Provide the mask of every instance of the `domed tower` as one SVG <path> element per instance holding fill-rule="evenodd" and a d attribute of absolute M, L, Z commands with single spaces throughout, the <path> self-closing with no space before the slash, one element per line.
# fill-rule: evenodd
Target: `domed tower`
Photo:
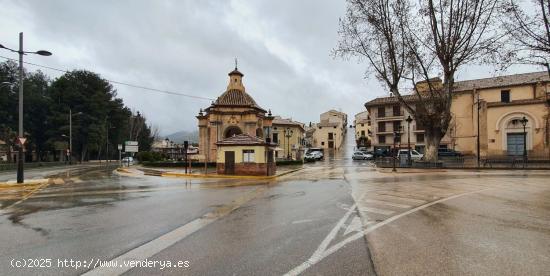
<path fill-rule="evenodd" d="M 242 81 L 244 74 L 240 72 L 235 63 L 235 69 L 228 74 L 229 80 L 226 91 L 215 100 L 210 106 L 205 109 L 200 111 L 197 117 L 199 129 L 199 152 L 210 162 L 216 161 L 216 143 L 224 139 L 241 134 L 246 134 L 263 139 L 271 125 L 273 118 L 270 114 L 266 114 L 266 110 L 260 107 L 252 97 L 247 93 Z"/>

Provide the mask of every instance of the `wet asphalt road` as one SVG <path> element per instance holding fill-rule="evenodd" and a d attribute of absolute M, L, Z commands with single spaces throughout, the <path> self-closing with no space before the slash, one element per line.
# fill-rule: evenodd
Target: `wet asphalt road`
<path fill-rule="evenodd" d="M 105 271 L 86 268 L 59 268 L 57 259 L 93 262 L 138 255 L 157 264 L 155 268 L 136 268 L 119 270 L 130 275 L 280 275 L 286 273 L 308 275 L 465 275 L 550 275 L 550 185 L 548 172 L 468 172 L 458 171 L 391 174 L 385 171 L 376 171 L 369 162 L 350 160 L 350 140 L 347 147 L 320 162 L 309 164 L 303 170 L 276 180 L 195 179 L 167 178 L 140 175 L 120 176 L 103 171 L 89 170 L 74 174 L 63 184 L 44 187 L 25 200 L 20 201 L 25 192 L 0 198 L 3 208 L 0 214 L 0 275 L 76 275 L 89 271 L 101 274 Z M 53 259 L 52 268 L 11 268 L 12 260 L 34 259 Z M 159 261 L 176 263 L 186 261 L 189 267 L 163 268 Z M 201 225 L 189 232 L 188 225 Z"/>

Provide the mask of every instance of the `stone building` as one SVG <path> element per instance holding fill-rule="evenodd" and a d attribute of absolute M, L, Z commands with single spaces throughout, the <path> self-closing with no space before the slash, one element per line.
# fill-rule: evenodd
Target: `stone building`
<path fill-rule="evenodd" d="M 478 136 L 479 140 L 480 156 L 523 155 L 524 144 L 527 149 L 529 156 L 540 156 L 549 158 L 550 127 L 549 116 L 550 112 L 549 91 L 550 80 L 547 71 L 521 74 L 456 82 L 451 106 L 452 120 L 446 135 L 441 142 L 441 147 L 451 148 L 466 154 L 477 154 Z M 407 124 L 406 120 L 409 115 L 405 109 L 399 103 L 395 97 L 376 98 L 364 105 L 370 113 L 373 126 L 373 148 L 389 148 L 393 142 L 393 131 L 402 126 L 401 146 L 406 146 L 407 136 L 411 137 L 412 147 L 422 152 L 425 144 L 423 126 L 419 125 L 413 120 L 411 124 L 411 131 L 407 132 Z M 403 98 L 414 105 L 417 96 L 407 95 Z M 417 83 L 417 88 L 421 91 L 427 87 L 427 81 Z M 441 84 L 441 80 L 437 78 L 428 80 L 437 86 Z M 525 133 L 522 122 L 523 118 L 526 118 Z"/>
<path fill-rule="evenodd" d="M 258 105 L 251 95 L 247 93 L 242 81 L 244 75 L 236 68 L 229 73 L 229 83 L 225 92 L 221 95 L 208 107 L 203 112 L 202 108 L 197 117 L 199 129 L 199 151 L 202 157 L 210 162 L 215 162 L 217 156 L 217 147 L 216 143 L 236 135 L 245 134 L 263 139 L 271 126 L 273 118 L 267 111 Z"/>
<path fill-rule="evenodd" d="M 355 129 L 355 139 L 357 147 L 370 147 L 371 141 L 370 143 L 372 133 L 370 129 L 371 129 L 371 123 L 369 113 L 368 111 L 364 111 L 355 115 L 355 119 L 353 125 Z"/>
<path fill-rule="evenodd" d="M 270 176 L 276 174 L 276 166 L 274 156 L 274 150 L 276 145 L 265 141 L 249 134 L 239 134 L 215 143 L 218 147 L 217 154 L 217 174 L 242 175 Z"/>
<path fill-rule="evenodd" d="M 345 135 L 347 131 L 347 116 L 345 113 L 334 110 L 330 110 L 320 115 L 320 122 L 315 125 L 315 131 L 313 134 L 313 146 L 316 147 L 328 149 L 339 149 L 342 144 L 344 140 Z"/>
<path fill-rule="evenodd" d="M 285 119 L 278 116 L 275 116 L 272 122 L 271 135 L 271 141 L 278 145 L 277 151 L 275 153 L 275 157 L 281 159 L 289 159 L 296 160 L 303 159 L 304 154 L 303 149 L 305 134 L 304 124 L 290 119 Z"/>

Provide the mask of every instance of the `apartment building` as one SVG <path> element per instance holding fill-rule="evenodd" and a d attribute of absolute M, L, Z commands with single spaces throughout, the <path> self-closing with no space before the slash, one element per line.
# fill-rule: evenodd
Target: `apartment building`
<path fill-rule="evenodd" d="M 345 135 L 347 131 L 347 126 L 348 122 L 346 114 L 342 112 L 334 110 L 330 110 L 325 112 L 320 115 L 320 122 L 315 125 L 315 131 L 313 134 L 313 146 L 328 149 L 339 149 L 343 143 Z"/>
<path fill-rule="evenodd" d="M 550 79 L 547 72 L 528 73 L 456 82 L 451 106 L 452 120 L 446 135 L 441 142 L 441 147 L 451 148 L 467 154 L 477 154 L 477 147 L 479 143 L 480 156 L 522 155 L 525 146 L 529 155 L 545 155 L 550 156 L 549 144 L 550 138 L 550 121 L 549 89 Z M 413 117 L 399 103 L 396 97 L 382 97 L 368 102 L 364 105 L 370 113 L 373 133 L 373 148 L 390 149 L 393 145 L 395 132 L 399 130 L 402 134 L 397 146 L 406 147 L 409 137 L 412 147 L 420 152 L 424 152 L 424 127 L 416 122 Z M 413 95 L 407 95 L 403 98 L 413 105 L 417 98 Z M 417 88 L 421 91 L 427 87 L 427 81 L 417 83 Z M 436 86 L 441 85 L 441 80 L 437 78 L 428 80 Z M 411 116 L 410 125 L 406 120 Z"/>

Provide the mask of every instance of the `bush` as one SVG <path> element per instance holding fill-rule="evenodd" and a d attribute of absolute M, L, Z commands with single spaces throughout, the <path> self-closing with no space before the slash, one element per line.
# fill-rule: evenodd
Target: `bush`
<path fill-rule="evenodd" d="M 136 159 L 141 162 L 155 162 L 165 160 L 165 156 L 161 153 L 155 152 L 138 152 L 136 155 Z"/>

